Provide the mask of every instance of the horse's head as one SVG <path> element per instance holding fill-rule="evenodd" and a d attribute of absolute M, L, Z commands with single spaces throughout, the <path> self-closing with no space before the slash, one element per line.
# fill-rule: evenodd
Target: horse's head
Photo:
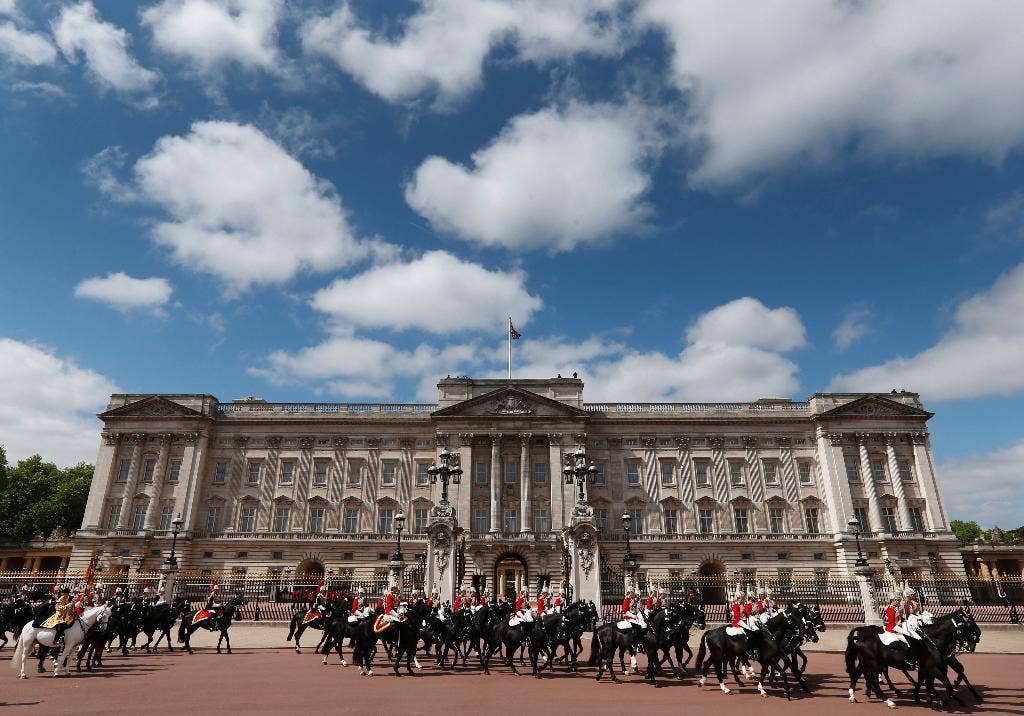
<path fill-rule="evenodd" d="M 951 615 L 951 620 L 956 632 L 956 649 L 970 652 L 974 652 L 981 638 L 981 630 L 969 608 L 962 607 Z"/>

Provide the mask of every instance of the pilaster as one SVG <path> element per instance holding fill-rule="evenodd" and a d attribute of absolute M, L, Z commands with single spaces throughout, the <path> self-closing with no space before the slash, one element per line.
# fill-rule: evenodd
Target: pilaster
<path fill-rule="evenodd" d="M 519 436 L 521 445 L 520 458 L 520 488 L 521 492 L 520 527 L 521 532 L 528 533 L 533 531 L 532 518 L 531 484 L 530 467 L 530 441 L 533 436 L 529 433 L 521 433 Z"/>
<path fill-rule="evenodd" d="M 894 432 L 889 432 L 884 434 L 889 472 L 894 494 L 897 500 L 900 528 L 904 530 L 912 530 L 912 523 L 909 507 L 905 493 L 905 489 L 899 471 L 897 457 L 895 450 L 898 434 Z"/>
<path fill-rule="evenodd" d="M 915 468 L 926 502 L 926 508 L 932 528 L 936 530 L 948 531 L 949 526 L 937 483 L 933 457 L 930 449 L 929 434 L 924 431 L 916 431 L 908 433 L 914 448 Z"/>
<path fill-rule="evenodd" d="M 547 437 L 549 442 L 549 478 L 551 517 L 551 529 L 555 532 L 561 532 L 565 523 L 562 466 L 561 433 L 549 433 Z"/>
<path fill-rule="evenodd" d="M 103 507 L 114 479 L 118 461 L 118 448 L 121 442 L 121 435 L 117 433 L 111 433 L 103 432 L 102 440 L 97 458 L 93 481 L 90 490 L 83 518 L 82 527 L 86 529 L 99 529 L 103 516 Z"/>
<path fill-rule="evenodd" d="M 490 532 L 496 533 L 501 531 L 501 458 L 500 451 L 502 434 L 498 433 L 491 436 L 490 490 L 491 498 L 491 507 Z"/>
<path fill-rule="evenodd" d="M 128 443 L 132 445 L 131 459 L 128 474 L 128 479 L 125 485 L 117 524 L 117 529 L 126 529 L 130 516 L 130 509 L 137 487 L 139 464 L 143 448 L 147 438 L 145 433 L 134 433 L 127 436 Z"/>
<path fill-rule="evenodd" d="M 867 448 L 867 443 L 871 434 L 865 433 L 855 433 L 858 446 L 861 466 L 861 480 L 868 503 L 868 507 L 872 529 L 878 532 L 888 532 L 882 521 L 875 482 L 870 463 L 870 458 Z"/>

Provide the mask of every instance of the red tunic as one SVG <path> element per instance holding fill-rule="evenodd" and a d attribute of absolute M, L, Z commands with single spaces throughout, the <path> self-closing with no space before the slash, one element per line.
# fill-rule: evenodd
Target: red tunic
<path fill-rule="evenodd" d="M 394 595 L 390 593 L 386 595 L 384 605 L 384 614 L 391 614 L 395 607 L 395 599 Z"/>
<path fill-rule="evenodd" d="M 561 599 L 560 597 L 556 597 L 554 601 L 554 606 L 556 607 L 560 607 L 561 605 Z"/>
<path fill-rule="evenodd" d="M 360 609 L 360 601 L 359 597 L 354 597 L 352 601 L 351 611 L 354 613 Z"/>
<path fill-rule="evenodd" d="M 914 613 L 915 602 L 911 599 L 908 599 L 905 604 L 904 608 L 904 612 L 905 616 L 909 616 Z"/>
<path fill-rule="evenodd" d="M 897 612 L 896 608 L 890 606 L 886 608 L 885 615 L 885 632 L 894 633 L 897 622 Z"/>
<path fill-rule="evenodd" d="M 429 598 L 425 600 L 427 605 L 431 607 L 433 606 L 433 600 Z"/>
<path fill-rule="evenodd" d="M 749 617 L 753 615 L 753 604 L 750 602 L 746 602 L 743 606 L 744 614 Z"/>
<path fill-rule="evenodd" d="M 538 614 L 543 614 L 545 605 L 545 600 L 540 596 L 537 601 L 537 610 Z"/>
<path fill-rule="evenodd" d="M 656 601 L 657 607 L 659 608 L 663 608 L 663 598 L 659 596 Z"/>
<path fill-rule="evenodd" d="M 763 600 L 758 600 L 756 603 L 757 612 L 759 615 L 764 614 L 765 610 L 765 606 Z"/>
<path fill-rule="evenodd" d="M 629 597 L 625 597 L 622 606 L 622 613 L 625 617 L 630 611 L 631 607 L 631 601 Z"/>
<path fill-rule="evenodd" d="M 524 596 L 520 596 L 516 598 L 515 607 L 515 612 L 522 612 L 524 607 Z"/>
<path fill-rule="evenodd" d="M 732 606 L 732 627 L 740 627 L 740 623 L 742 619 L 741 607 L 739 603 L 734 603 Z"/>
<path fill-rule="evenodd" d="M 648 612 L 653 609 L 654 601 L 654 597 L 648 596 L 645 602 L 645 608 Z"/>
<path fill-rule="evenodd" d="M 485 597 L 481 596 L 478 601 L 478 606 L 483 606 L 487 604 Z"/>
<path fill-rule="evenodd" d="M 456 595 L 453 601 L 453 611 L 458 612 L 461 607 L 461 595 Z"/>

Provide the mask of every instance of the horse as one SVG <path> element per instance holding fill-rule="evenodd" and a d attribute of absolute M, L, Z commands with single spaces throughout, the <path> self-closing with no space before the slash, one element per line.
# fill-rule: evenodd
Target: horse
<path fill-rule="evenodd" d="M 789 656 L 793 643 L 799 639 L 806 628 L 802 607 L 791 606 L 786 609 L 775 613 L 750 634 L 749 645 L 756 654 L 761 666 L 760 674 L 757 680 L 757 688 L 763 699 L 768 697 L 763 685 L 767 674 L 771 671 L 776 673 L 782 677 L 783 687 L 787 700 L 791 699 L 787 670 L 793 674 L 804 691 L 808 691 L 806 684 Z"/>
<path fill-rule="evenodd" d="M 733 693 L 725 684 L 726 666 L 730 668 L 736 682 L 740 687 L 744 686 L 737 672 L 737 662 L 747 663 L 748 640 L 745 631 L 741 634 L 731 636 L 726 633 L 727 626 L 723 626 L 705 631 L 701 638 L 697 656 L 696 670 L 702 674 L 697 687 L 704 687 L 709 667 L 714 666 L 721 691 L 725 694 Z M 705 663 L 705 654 L 709 656 Z"/>
<path fill-rule="evenodd" d="M 355 650 L 355 638 L 360 624 L 373 621 L 373 615 L 363 617 L 354 622 L 347 621 L 351 613 L 347 610 L 341 610 L 333 614 L 323 627 L 324 635 L 322 650 L 324 655 L 323 664 L 327 665 L 330 652 L 333 648 L 338 654 L 342 666 L 348 667 L 348 663 L 345 658 L 343 652 L 344 640 L 347 636 L 350 640 L 350 644 Z"/>
<path fill-rule="evenodd" d="M 33 619 L 32 605 L 19 597 L 0 606 L 0 650 L 8 643 L 7 631 L 16 636 L 19 635 L 24 625 Z"/>
<path fill-rule="evenodd" d="M 183 643 L 189 654 L 194 654 L 190 644 L 190 635 L 200 628 L 210 631 L 219 630 L 220 634 L 217 642 L 216 653 L 221 654 L 221 641 L 226 642 L 228 655 L 232 653 L 228 632 L 235 611 L 243 603 L 242 595 L 236 595 L 216 614 L 209 615 L 196 621 L 196 616 L 206 610 L 196 610 L 186 609 L 183 614 L 177 637 L 179 643 Z"/>
<path fill-rule="evenodd" d="M 635 655 L 637 641 L 638 641 L 642 632 L 638 627 L 632 627 L 629 632 L 624 633 L 613 623 L 609 622 L 597 627 L 594 631 L 591 643 L 591 650 L 588 665 L 598 665 L 599 669 L 595 679 L 601 681 L 606 667 L 614 683 L 620 683 L 613 669 L 613 661 L 616 650 L 628 650 Z"/>
<path fill-rule="evenodd" d="M 185 610 L 186 604 L 184 599 L 178 598 L 171 604 L 164 602 L 148 608 L 143 614 L 139 624 L 141 632 L 147 636 L 147 641 L 143 646 L 147 653 L 151 653 L 151 644 L 154 651 L 158 650 L 159 643 L 166 638 L 169 651 L 173 652 L 172 640 L 170 634 L 178 618 Z M 153 634 L 159 631 L 155 645 L 153 643 Z"/>
<path fill-rule="evenodd" d="M 507 602 L 498 602 L 490 614 L 490 620 L 480 629 L 481 647 L 479 655 L 481 664 L 485 674 L 489 674 L 490 659 L 502 646 L 506 632 L 509 628 L 509 622 L 512 612 L 512 606 Z"/>
<path fill-rule="evenodd" d="M 59 676 L 61 667 L 73 649 L 80 644 L 88 630 L 105 614 L 109 618 L 110 609 L 107 605 L 85 609 L 63 632 L 64 643 L 54 662 L 54 677 Z M 20 678 L 28 678 L 25 669 L 25 662 L 34 645 L 39 644 L 48 649 L 57 646 L 56 630 L 52 628 L 37 628 L 29 621 L 22 629 L 11 663 L 12 668 L 17 668 L 20 661 Z"/>
<path fill-rule="evenodd" d="M 107 633 L 109 626 L 109 617 L 102 616 L 97 622 L 86 634 L 79 648 L 76 664 L 76 672 L 81 672 L 81 665 L 84 657 L 86 661 L 86 671 L 91 672 L 94 667 L 102 666 L 102 656 L 107 640 Z"/>
<path fill-rule="evenodd" d="M 407 606 L 404 621 L 392 622 L 389 631 L 394 631 L 396 648 L 394 656 L 394 674 L 401 677 L 400 666 L 404 655 L 405 659 L 406 669 L 409 675 L 416 675 L 411 666 L 415 661 L 416 669 L 420 668 L 416 655 L 420 638 L 420 632 L 426 616 L 432 608 L 423 601 L 417 601 Z"/>
<path fill-rule="evenodd" d="M 324 630 L 326 624 L 338 607 L 335 603 L 327 603 L 325 612 L 321 613 L 311 609 L 296 611 L 291 619 L 286 641 L 290 641 L 295 638 L 295 653 L 301 653 L 300 639 L 303 632 L 308 628 L 313 628 L 319 630 Z M 324 654 L 329 653 L 329 648 L 324 647 Z M 313 618 L 306 620 L 311 614 L 316 614 Z"/>
<path fill-rule="evenodd" d="M 688 664 L 693 657 L 693 653 L 688 644 L 691 627 L 696 626 L 702 630 L 706 628 L 706 613 L 701 605 L 691 602 L 683 602 L 676 607 L 680 613 L 678 625 L 668 633 L 667 638 L 674 653 L 675 657 L 678 678 L 681 680 Z M 658 662 L 659 668 L 670 655 L 666 648 L 664 657 Z M 681 657 L 683 651 L 687 652 L 685 660 Z"/>

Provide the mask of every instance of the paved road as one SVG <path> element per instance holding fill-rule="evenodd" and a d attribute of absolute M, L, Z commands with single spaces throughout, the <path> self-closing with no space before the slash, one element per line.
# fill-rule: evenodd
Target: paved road
<path fill-rule="evenodd" d="M 324 666 L 313 652 L 298 655 L 288 650 L 236 648 L 234 655 L 218 655 L 206 649 L 187 654 L 108 656 L 105 668 L 93 675 L 76 675 L 55 679 L 33 673 L 23 682 L 9 666 L 10 650 L 0 653 L 0 708 L 4 714 L 130 714 L 261 713 L 436 714 L 442 710 L 473 714 L 622 714 L 699 714 L 748 713 L 820 716 L 826 708 L 830 716 L 887 712 L 879 702 L 867 703 L 862 691 L 859 705 L 846 702 L 846 683 L 840 655 L 825 653 L 812 654 L 808 672 L 812 692 L 787 703 L 778 689 L 763 701 L 751 686 L 729 697 L 710 687 L 698 689 L 692 676 L 655 689 L 634 676 L 621 685 L 593 681 L 594 671 L 586 667 L 581 677 L 559 672 L 540 680 L 514 676 L 500 668 L 488 678 L 475 670 L 450 673 L 427 667 L 416 677 L 396 678 L 380 664 L 373 678 L 360 676 L 354 667 Z M 977 712 L 1024 714 L 1024 655 L 968 654 L 963 659 L 969 675 L 986 700 Z M 909 698 L 897 699 L 901 706 L 913 706 Z"/>

